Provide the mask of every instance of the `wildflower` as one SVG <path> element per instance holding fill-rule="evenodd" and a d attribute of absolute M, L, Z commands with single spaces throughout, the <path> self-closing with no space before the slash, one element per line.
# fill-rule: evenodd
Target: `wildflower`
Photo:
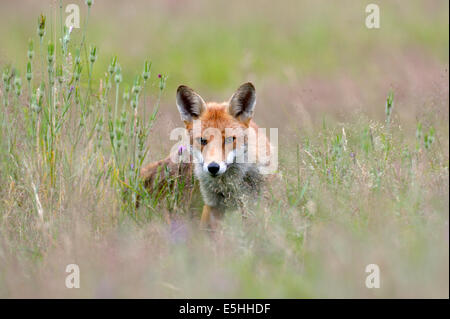
<path fill-rule="evenodd" d="M 166 81 L 167 77 L 163 76 L 160 74 L 159 73 L 160 82 L 159 87 L 161 91 L 165 88 Z"/>
<path fill-rule="evenodd" d="M 183 145 L 180 145 L 178 149 L 178 155 L 181 156 L 186 149 L 187 148 Z"/>
<path fill-rule="evenodd" d="M 356 155 L 353 151 L 352 153 L 351 151 L 350 156 L 354 163 L 356 163 Z"/>

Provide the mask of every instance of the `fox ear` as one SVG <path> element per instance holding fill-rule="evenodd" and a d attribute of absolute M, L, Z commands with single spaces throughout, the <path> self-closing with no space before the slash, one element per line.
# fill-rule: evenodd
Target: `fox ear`
<path fill-rule="evenodd" d="M 186 122 L 191 122 L 195 119 L 199 117 L 206 108 L 206 104 L 202 98 L 190 88 L 186 86 L 182 85 L 178 87 L 177 92 L 176 101 L 177 107 L 180 113 L 182 120 Z"/>
<path fill-rule="evenodd" d="M 248 122 L 253 116 L 254 109 L 256 102 L 256 93 L 255 88 L 252 83 L 248 82 L 241 85 L 233 95 L 230 100 L 229 105 L 228 111 L 232 116 L 236 118 L 242 122 Z"/>

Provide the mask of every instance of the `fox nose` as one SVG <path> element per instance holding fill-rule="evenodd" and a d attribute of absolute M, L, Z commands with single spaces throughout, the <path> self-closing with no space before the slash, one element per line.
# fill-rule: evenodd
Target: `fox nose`
<path fill-rule="evenodd" d="M 216 175 L 220 168 L 219 164 L 218 164 L 215 162 L 211 162 L 208 166 L 208 170 L 212 175 Z"/>

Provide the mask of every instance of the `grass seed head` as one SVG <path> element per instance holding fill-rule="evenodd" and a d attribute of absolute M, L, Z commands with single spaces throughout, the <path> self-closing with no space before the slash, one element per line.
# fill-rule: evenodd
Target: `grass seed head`
<path fill-rule="evenodd" d="M 45 30 L 46 18 L 43 14 L 41 14 L 38 19 L 38 25 L 37 32 L 41 42 L 45 34 Z"/>
<path fill-rule="evenodd" d="M 109 66 L 108 67 L 108 71 L 110 74 L 111 75 L 116 71 L 117 63 L 117 56 L 113 57 Z"/>
<path fill-rule="evenodd" d="M 33 74 L 32 73 L 32 66 L 30 61 L 28 61 L 27 66 L 26 78 L 29 83 L 32 79 Z"/>
<path fill-rule="evenodd" d="M 148 79 L 149 79 L 151 74 L 150 72 L 151 66 L 151 62 L 145 61 L 144 66 L 144 68 L 142 76 L 144 80 L 145 83 Z"/>
<path fill-rule="evenodd" d="M 138 95 L 140 93 L 141 89 L 140 80 L 140 76 L 136 76 L 133 87 L 132 88 L 132 92 L 136 95 Z"/>
<path fill-rule="evenodd" d="M 54 57 L 55 52 L 55 48 L 54 43 L 50 42 L 48 43 L 47 52 L 47 59 L 49 64 L 52 64 L 54 60 L 55 56 Z"/>
<path fill-rule="evenodd" d="M 22 87 L 22 81 L 20 77 L 16 75 L 15 79 L 14 80 L 14 86 L 16 95 L 19 96 L 21 95 Z"/>
<path fill-rule="evenodd" d="M 29 60 L 33 60 L 32 59 L 34 56 L 34 44 L 32 39 L 29 39 L 28 46 L 27 56 Z"/>
<path fill-rule="evenodd" d="M 90 50 L 90 61 L 92 64 L 95 63 L 95 62 L 97 58 L 97 48 L 96 46 L 92 46 Z"/>

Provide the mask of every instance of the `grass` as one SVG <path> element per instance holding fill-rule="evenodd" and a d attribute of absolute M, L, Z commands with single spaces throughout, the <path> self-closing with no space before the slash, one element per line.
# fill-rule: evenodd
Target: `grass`
<path fill-rule="evenodd" d="M 448 298 L 448 207 L 448 59 L 448 10 L 416 1 L 401 10 L 398 2 L 382 7 L 382 28 L 370 37 L 362 24 L 347 33 L 365 7 L 344 8 L 336 3 L 298 2 L 272 10 L 267 6 L 253 7 L 232 2 L 230 8 L 215 4 L 180 6 L 153 4 L 148 11 L 154 22 L 144 35 L 139 24 L 142 19 L 129 19 L 118 14 L 119 4 L 108 11 L 103 2 L 96 0 L 85 28 L 71 31 L 60 27 L 58 9 L 47 13 L 42 41 L 36 31 L 36 17 L 9 29 L 12 35 L 0 57 L 2 71 L 0 133 L 0 297 L 173 297 L 404 298 L 415 297 Z M 210 96 L 227 98 L 229 89 L 250 78 L 257 84 L 258 100 L 256 121 L 264 127 L 279 127 L 281 180 L 270 186 L 248 223 L 242 223 L 239 214 L 227 214 L 221 229 L 212 237 L 198 228 L 200 199 L 186 215 L 185 208 L 175 211 L 172 225 L 165 223 L 164 214 L 180 196 L 176 193 L 162 199 L 147 192 L 136 175 L 143 164 L 163 157 L 171 146 L 166 133 L 180 124 L 173 104 L 174 86 L 185 82 Z M 374 263 L 381 267 L 381 289 L 365 288 L 365 266 Z M 65 288 L 66 264 L 80 265 L 81 289 Z M 134 43 L 130 46 L 107 42 L 104 35 L 109 34 L 120 43 Z M 128 21 L 127 33 L 120 30 L 122 24 L 111 20 L 116 18 Z M 144 46 L 152 48 L 152 61 L 142 55 Z M 230 19 L 215 19 L 213 12 L 221 12 Z M 142 197 L 142 206 L 135 208 L 136 197 Z M 143 2 L 131 8 L 142 13 Z"/>

